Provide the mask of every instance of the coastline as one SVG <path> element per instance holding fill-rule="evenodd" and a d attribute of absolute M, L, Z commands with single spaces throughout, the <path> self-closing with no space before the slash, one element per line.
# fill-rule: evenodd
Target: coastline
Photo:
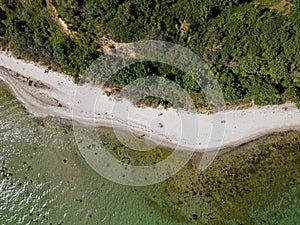
<path fill-rule="evenodd" d="M 231 110 L 215 113 L 210 115 L 197 113 L 197 114 L 172 109 L 154 108 L 136 108 L 127 100 L 117 101 L 103 94 L 98 88 L 86 85 L 78 86 L 72 82 L 72 77 L 59 73 L 54 72 L 44 73 L 44 68 L 36 64 L 14 58 L 5 52 L 0 52 L 0 79 L 7 83 L 15 95 L 25 106 L 28 111 L 38 117 L 45 117 L 50 116 L 69 119 L 88 126 L 101 126 L 120 129 L 131 133 L 133 137 L 138 138 L 144 135 L 144 139 L 149 140 L 157 145 L 191 151 L 204 152 L 234 147 L 272 133 L 293 130 L 300 130 L 300 110 L 293 104 L 289 104 L 259 107 L 255 106 L 245 110 Z M 163 124 L 163 128 L 159 127 L 159 123 Z M 220 123 L 223 119 L 227 123 Z"/>

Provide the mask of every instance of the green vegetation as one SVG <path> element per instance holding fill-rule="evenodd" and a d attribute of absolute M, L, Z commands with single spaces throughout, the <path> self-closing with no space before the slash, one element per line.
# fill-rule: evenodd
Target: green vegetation
<path fill-rule="evenodd" d="M 91 64 L 97 56 L 95 49 L 96 49 L 96 45 L 92 43 L 92 40 L 87 37 L 83 37 L 79 39 L 70 38 L 55 21 L 51 15 L 50 10 L 46 5 L 46 1 L 0 1 L 0 16 L 2 20 L 1 22 L 0 33 L 2 34 L 1 41 L 2 47 L 8 47 L 17 56 L 39 62 L 52 67 L 53 69 L 65 71 L 75 77 L 84 72 L 85 68 Z M 4 27 L 7 32 L 1 32 Z"/>
<path fill-rule="evenodd" d="M 41 62 L 56 69 L 60 69 L 74 76 L 74 81 L 79 82 L 79 74 L 83 74 L 85 70 L 95 59 L 101 55 L 101 50 L 104 44 L 104 37 L 119 42 L 129 42 L 152 39 L 169 41 L 187 47 L 205 60 L 218 79 L 228 105 L 249 103 L 253 100 L 257 105 L 274 104 L 280 104 L 289 100 L 300 104 L 300 2 L 296 0 L 283 1 L 275 0 L 270 1 L 260 0 L 165 0 L 161 1 L 151 0 L 114 0 L 90 0 L 86 1 L 66 0 L 31 0 L 27 1 L 15 0 L 3 0 L 0 4 L 0 43 L 2 47 L 8 47 L 18 56 Z M 119 89 L 136 78 L 152 75 L 156 75 L 166 77 L 185 88 L 195 101 L 198 109 L 206 106 L 205 99 L 198 84 L 186 74 L 173 67 L 154 63 L 141 63 L 119 71 L 107 85 Z M 170 104 L 160 99 L 148 98 L 142 102 L 153 105 L 162 104 Z M 59 22 L 58 17 L 62 18 L 70 32 Z"/>

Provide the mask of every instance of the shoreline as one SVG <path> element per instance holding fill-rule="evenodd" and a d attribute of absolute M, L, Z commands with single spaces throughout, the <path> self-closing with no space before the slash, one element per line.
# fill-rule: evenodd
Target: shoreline
<path fill-rule="evenodd" d="M 143 142 L 143 139 L 151 141 L 157 146 L 161 146 L 169 148 L 199 152 L 215 151 L 235 147 L 269 134 L 293 130 L 300 130 L 300 110 L 293 104 L 278 105 L 259 107 L 255 106 L 244 110 L 229 110 L 210 114 L 192 113 L 173 109 L 153 108 L 138 108 L 134 106 L 128 100 L 117 101 L 107 96 L 98 88 L 87 85 L 79 86 L 73 83 L 71 76 L 55 72 L 44 73 L 44 68 L 36 64 L 16 59 L 3 50 L 0 54 L 0 79 L 7 83 L 14 94 L 25 106 L 28 111 L 38 117 L 46 117 L 51 116 L 71 120 L 87 126 L 106 127 L 113 128 L 117 132 L 123 129 L 134 138 Z"/>

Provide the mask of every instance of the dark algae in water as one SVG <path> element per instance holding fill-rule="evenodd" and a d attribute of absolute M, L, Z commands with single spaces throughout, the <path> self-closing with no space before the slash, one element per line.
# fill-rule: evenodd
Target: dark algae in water
<path fill-rule="evenodd" d="M 214 161 L 208 169 L 203 172 L 197 170 L 199 156 L 195 156 L 189 164 L 180 172 L 174 177 L 168 180 L 165 184 L 167 187 L 165 190 L 166 194 L 163 202 L 171 202 L 172 207 L 178 209 L 194 224 L 299 224 L 300 216 L 300 133 L 296 131 L 274 134 L 244 145 L 221 155 Z"/>
<path fill-rule="evenodd" d="M 201 155 L 196 153 L 186 166 L 175 176 L 162 183 L 150 186 L 150 190 L 155 191 L 152 195 L 151 191 L 145 195 L 146 204 L 159 215 L 177 224 L 296 224 L 300 219 L 299 211 L 300 183 L 300 134 L 297 130 L 289 132 L 278 133 L 267 136 L 234 149 L 228 149 L 221 152 L 217 158 L 205 171 L 201 172 L 197 169 Z M 133 164 L 148 165 L 164 159 L 168 154 L 170 150 L 164 151 L 157 149 L 147 152 L 133 151 L 123 146 L 117 141 L 112 133 L 106 133 L 101 135 L 106 141 L 106 148 L 110 151 L 120 160 L 125 158 Z"/>

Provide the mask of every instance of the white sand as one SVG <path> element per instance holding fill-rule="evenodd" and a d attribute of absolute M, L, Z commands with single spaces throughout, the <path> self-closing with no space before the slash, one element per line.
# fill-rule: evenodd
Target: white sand
<path fill-rule="evenodd" d="M 300 110 L 296 108 L 293 104 L 280 105 L 261 107 L 254 107 L 244 110 L 236 110 L 220 112 L 211 115 L 182 112 L 178 112 L 172 108 L 167 110 L 160 108 L 156 109 L 150 108 L 137 108 L 127 101 L 116 101 L 106 96 L 97 88 L 85 85 L 80 87 L 74 84 L 71 77 L 55 72 L 44 73 L 44 68 L 35 64 L 26 62 L 13 58 L 8 53 L 0 52 L 0 65 L 24 76 L 25 81 L 20 81 L 21 78 L 16 78 L 16 74 L 4 70 L 0 70 L 0 78 L 8 83 L 16 95 L 25 105 L 29 112 L 37 116 L 55 116 L 68 119 L 72 119 L 79 122 L 91 125 L 103 126 L 126 129 L 133 137 L 139 139 L 140 135 L 145 134 L 144 139 L 148 139 L 153 141 L 157 144 L 173 147 L 178 146 L 182 149 L 193 150 L 201 152 L 238 145 L 271 133 L 290 130 L 300 130 Z M 44 87 L 34 87 L 37 81 L 43 82 Z M 115 129 L 116 134 L 121 137 L 120 129 Z M 32 80 L 32 86 L 28 85 L 28 79 Z M 160 123 L 164 124 L 162 128 L 158 125 Z M 226 123 L 221 123 L 222 120 L 226 120 Z M 164 114 L 159 116 L 160 112 Z"/>

